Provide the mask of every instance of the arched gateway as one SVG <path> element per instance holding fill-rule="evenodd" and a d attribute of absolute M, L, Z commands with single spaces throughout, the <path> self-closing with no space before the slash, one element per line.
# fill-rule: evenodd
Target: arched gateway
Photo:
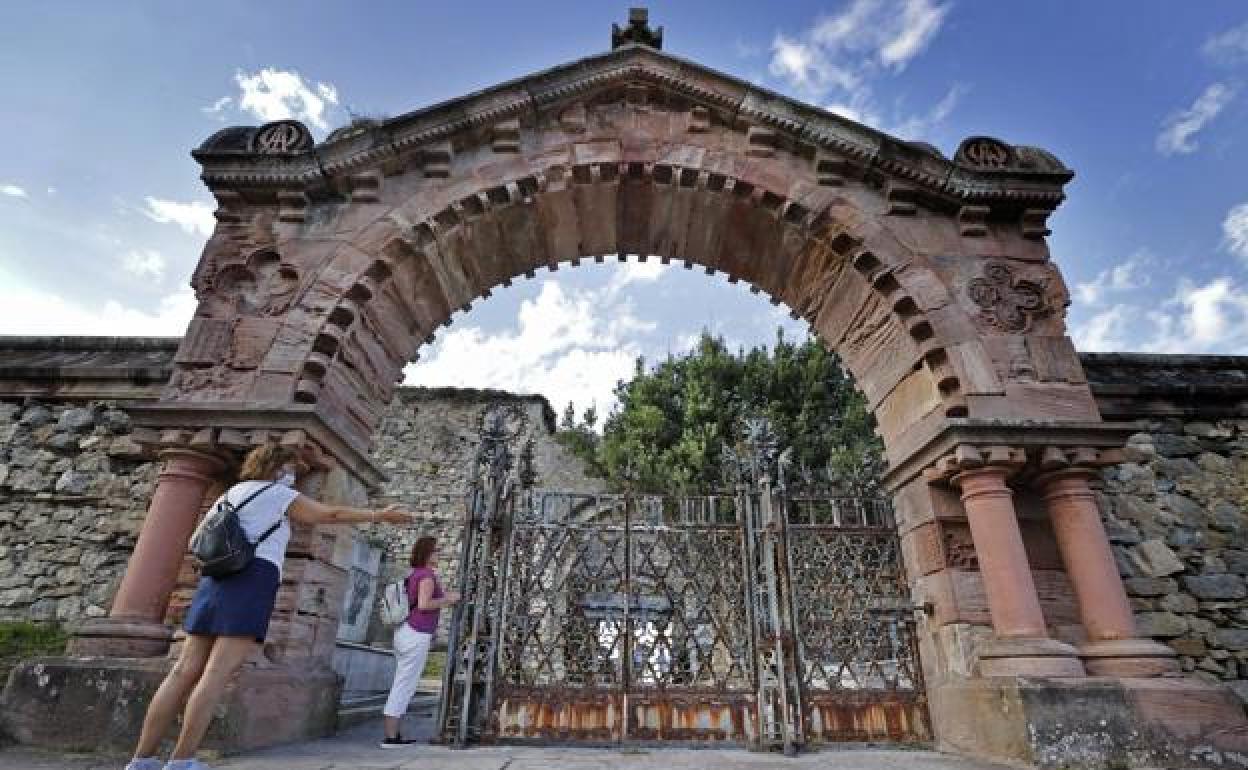
<path fill-rule="evenodd" d="M 1123 443 L 1124 432 L 1102 424 L 1065 327 L 1066 288 L 1045 244 L 1046 222 L 1072 173 L 1048 152 L 982 137 L 966 139 L 951 160 L 929 145 L 907 142 L 662 52 L 642 14 L 614 36 L 613 50 L 389 120 L 356 122 L 319 144 L 294 120 L 218 131 L 193 153 L 218 204 L 218 223 L 192 279 L 200 303 L 176 358 L 176 372 L 160 403 L 136 415 L 167 462 L 111 615 L 84 627 L 73 642 L 75 652 L 109 656 L 162 655 L 170 644 L 165 614 L 199 504 L 242 450 L 271 436 L 306 447 L 325 471 L 317 483 L 325 494 L 358 498 L 381 477 L 368 458 L 370 437 L 405 365 L 452 315 L 515 277 L 609 255 L 655 255 L 744 281 L 801 316 L 848 365 L 877 419 L 889 462 L 887 478 L 913 598 L 928 607 L 918 633 L 935 737 L 944 745 L 973 753 L 1034 759 L 1073 732 L 1086 745 L 1122 746 L 1131 726 L 1165 722 L 1147 702 L 1158 690 L 1145 679 L 1175 670 L 1170 649 L 1138 638 L 1089 483 Z M 305 532 L 296 537 L 267 670 L 231 702 L 236 746 L 286 739 L 324 729 L 334 611 L 344 578 L 326 565 L 333 533 Z M 1110 728 L 1061 722 L 1074 703 L 1115 709 Z M 1038 561 L 1065 578 L 1038 586 L 1032 571 Z"/>

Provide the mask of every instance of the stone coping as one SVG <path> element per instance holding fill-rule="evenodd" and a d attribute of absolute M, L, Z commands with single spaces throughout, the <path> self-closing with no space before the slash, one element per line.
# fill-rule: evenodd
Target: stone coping
<path fill-rule="evenodd" d="M 1065 198 L 1061 188 L 1074 174 L 1047 152 L 1034 148 L 1011 148 L 1010 156 L 1028 155 L 1028 164 L 1016 159 L 1005 168 L 986 168 L 966 163 L 960 154 L 951 160 L 929 144 L 899 140 L 880 131 L 692 61 L 633 42 L 605 53 L 587 56 L 456 98 L 383 120 L 365 122 L 334 131 L 326 141 L 312 146 L 306 127 L 298 126 L 306 138 L 290 151 L 257 152 L 253 140 L 261 128 L 234 125 L 214 133 L 191 154 L 203 167 L 201 178 L 213 191 L 283 189 L 309 191 L 332 184 L 332 180 L 447 142 L 464 133 L 510 120 L 524 120 L 586 97 L 594 91 L 631 82 L 649 83 L 720 112 L 726 121 L 766 126 L 789 135 L 792 140 L 840 154 L 853 162 L 904 180 L 953 205 L 969 202 L 1021 204 L 1052 211 Z"/>

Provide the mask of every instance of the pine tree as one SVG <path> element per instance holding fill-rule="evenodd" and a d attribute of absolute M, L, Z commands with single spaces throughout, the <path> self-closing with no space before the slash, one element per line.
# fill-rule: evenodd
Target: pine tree
<path fill-rule="evenodd" d="M 604 422 L 601 435 L 596 430 L 598 414 L 591 406 L 578 421 L 571 403 L 564 409 L 557 438 L 614 487 L 630 486 L 645 492 L 683 492 L 721 488 L 721 447 L 740 445 L 744 417 L 767 416 L 784 443 L 792 447 L 794 466 L 861 479 L 863 467 L 878 468 L 882 447 L 873 432 L 873 418 L 836 357 L 813 339 L 794 345 L 778 330 L 775 344 L 731 353 L 723 339 L 704 332 L 689 353 L 669 356 L 651 368 L 638 358 L 632 379 L 616 383 L 617 406 Z"/>

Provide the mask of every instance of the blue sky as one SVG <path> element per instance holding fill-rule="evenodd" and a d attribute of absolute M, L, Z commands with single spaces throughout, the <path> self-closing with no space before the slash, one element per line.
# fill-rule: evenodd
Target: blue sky
<path fill-rule="evenodd" d="M 1243 0 L 1003 3 L 984 0 L 850 0 L 772 3 L 692 2 L 651 2 L 651 21 L 665 27 L 665 50 L 908 137 L 930 142 L 950 156 L 961 137 L 983 134 L 1050 149 L 1078 174 L 1052 224 L 1051 248 L 1071 287 L 1070 327 L 1080 349 L 1248 353 L 1248 9 Z M 6 3 L 0 14 L 0 91 L 5 101 L 0 150 L 0 334 L 179 334 L 195 306 L 186 285 L 211 223 L 212 199 L 200 184 L 189 150 L 222 125 L 250 124 L 293 114 L 322 136 L 354 114 L 390 116 L 609 48 L 609 24 L 626 19 L 626 3 L 260 3 L 223 0 L 213 3 Z M 745 345 L 769 341 L 781 321 L 796 336 L 805 329 L 741 286 L 652 262 L 567 269 L 519 282 L 456 320 L 408 371 L 410 382 L 498 387 L 544 393 L 554 402 L 609 407 L 611 386 L 640 354 L 652 359 L 686 347 L 703 326 Z"/>

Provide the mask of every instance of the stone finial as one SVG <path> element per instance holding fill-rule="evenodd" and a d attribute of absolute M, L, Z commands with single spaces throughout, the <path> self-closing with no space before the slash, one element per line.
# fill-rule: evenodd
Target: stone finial
<path fill-rule="evenodd" d="M 630 43 L 635 43 L 645 45 L 658 50 L 662 49 L 663 27 L 652 29 L 648 24 L 648 8 L 630 8 L 628 27 L 622 28 L 617 24 L 612 25 L 612 50 Z"/>

